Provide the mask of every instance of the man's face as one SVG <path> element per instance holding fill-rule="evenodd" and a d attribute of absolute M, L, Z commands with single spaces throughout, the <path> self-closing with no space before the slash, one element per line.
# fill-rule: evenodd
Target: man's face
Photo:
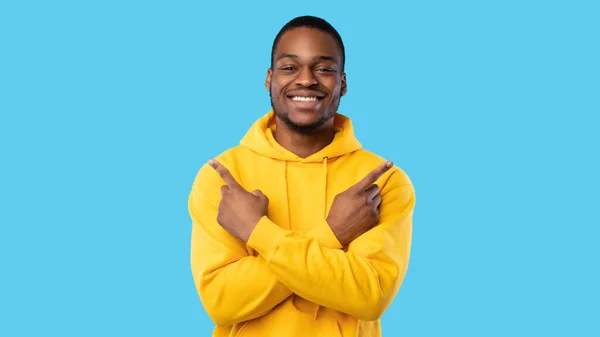
<path fill-rule="evenodd" d="M 293 130 L 303 133 L 310 133 L 317 130 L 335 116 L 341 98 L 346 93 L 346 78 L 342 70 L 342 57 L 340 47 L 332 36 L 324 32 L 310 28 L 296 28 L 283 34 L 276 47 L 274 55 L 273 68 L 268 70 L 266 82 L 266 86 L 270 93 L 272 107 L 277 117 Z"/>

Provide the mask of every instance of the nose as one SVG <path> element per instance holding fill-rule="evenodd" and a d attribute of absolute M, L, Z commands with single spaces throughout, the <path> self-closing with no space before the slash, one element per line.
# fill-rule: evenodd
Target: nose
<path fill-rule="evenodd" d="M 318 83 L 311 70 L 306 68 L 301 68 L 295 81 L 296 83 L 297 84 L 305 87 L 309 87 Z"/>

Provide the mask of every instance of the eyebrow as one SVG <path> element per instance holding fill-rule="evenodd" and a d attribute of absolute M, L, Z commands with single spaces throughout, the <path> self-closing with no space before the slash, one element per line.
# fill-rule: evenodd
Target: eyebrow
<path fill-rule="evenodd" d="M 329 61 L 336 62 L 335 58 L 331 56 L 320 55 L 318 56 L 313 57 L 313 60 L 318 61 Z M 280 59 L 287 58 L 299 59 L 299 56 L 295 54 L 285 53 L 276 58 L 278 62 Z"/>

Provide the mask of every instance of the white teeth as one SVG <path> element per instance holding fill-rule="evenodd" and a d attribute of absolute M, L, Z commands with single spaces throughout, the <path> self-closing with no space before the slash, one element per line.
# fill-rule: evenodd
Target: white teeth
<path fill-rule="evenodd" d="M 295 96 L 291 98 L 293 99 L 291 100 L 298 101 L 306 101 L 304 102 L 311 101 L 316 101 L 319 99 L 316 97 L 307 97 Z"/>

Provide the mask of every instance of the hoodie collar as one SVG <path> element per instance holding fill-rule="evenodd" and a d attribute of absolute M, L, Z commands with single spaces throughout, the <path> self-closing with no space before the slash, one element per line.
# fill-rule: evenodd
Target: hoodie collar
<path fill-rule="evenodd" d="M 324 148 L 316 153 L 306 158 L 302 158 L 284 148 L 276 142 L 273 133 L 275 130 L 275 115 L 273 110 L 271 110 L 256 121 L 250 128 L 240 142 L 240 145 L 246 147 L 260 155 L 279 160 L 288 161 L 303 162 L 307 163 L 322 162 L 324 158 L 335 158 L 355 151 L 363 147 L 355 137 L 352 123 L 349 117 L 339 113 L 335 113 L 334 122 L 335 133 L 333 141 Z"/>

